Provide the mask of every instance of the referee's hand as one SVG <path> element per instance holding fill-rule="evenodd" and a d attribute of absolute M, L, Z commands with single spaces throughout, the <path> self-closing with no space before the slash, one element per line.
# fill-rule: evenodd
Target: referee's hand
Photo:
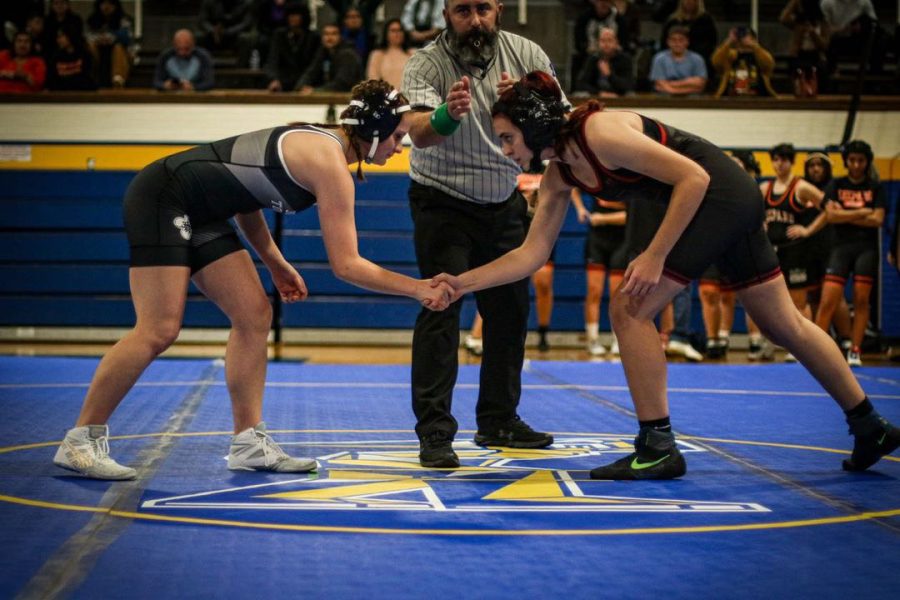
<path fill-rule="evenodd" d="M 501 78 L 497 85 L 498 97 L 503 95 L 507 90 L 514 86 L 516 81 L 512 79 L 509 73 L 504 70 L 501 74 Z"/>
<path fill-rule="evenodd" d="M 454 83 L 446 99 L 447 109 L 450 116 L 457 121 L 461 120 L 463 116 L 471 111 L 471 102 L 470 85 L 468 76 L 463 76 L 460 80 Z"/>

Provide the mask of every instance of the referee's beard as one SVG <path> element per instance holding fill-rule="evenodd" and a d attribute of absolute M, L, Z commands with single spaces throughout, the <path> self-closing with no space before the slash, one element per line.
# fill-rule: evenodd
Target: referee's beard
<path fill-rule="evenodd" d="M 481 68 L 486 68 L 496 53 L 500 28 L 500 16 L 498 13 L 496 23 L 492 29 L 480 28 L 474 28 L 462 34 L 456 32 L 452 26 L 447 28 L 447 35 L 450 47 L 462 62 Z"/>

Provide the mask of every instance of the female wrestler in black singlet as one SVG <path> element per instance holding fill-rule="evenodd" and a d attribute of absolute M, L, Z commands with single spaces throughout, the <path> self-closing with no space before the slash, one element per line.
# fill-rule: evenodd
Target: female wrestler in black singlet
<path fill-rule="evenodd" d="M 684 475 L 686 467 L 671 430 L 666 390 L 666 363 L 652 319 L 688 281 L 701 275 L 707 266 L 714 262 L 758 325 L 769 338 L 793 352 L 844 409 L 856 441 L 851 458 L 844 462 L 844 469 L 861 471 L 900 445 L 900 431 L 875 412 L 832 339 L 796 310 L 788 293 L 774 251 L 763 229 L 763 207 L 756 184 L 736 163 L 708 141 L 633 113 L 606 111 L 595 101 L 589 101 L 567 116 L 557 84 L 548 74 L 533 71 L 504 93 L 494 107 L 494 127 L 506 155 L 524 167 L 538 159 L 551 160 L 540 189 L 541 200 L 531 229 L 523 245 L 493 262 L 455 277 L 442 273 L 432 283 L 447 282 L 454 290 L 454 296 L 521 279 L 543 264 L 560 229 L 573 186 L 612 200 L 628 199 L 627 242 L 632 256 L 622 284 L 610 303 L 613 326 L 619 340 L 623 365 L 640 424 L 634 454 L 590 472 L 594 479 L 667 479 Z"/>
<path fill-rule="evenodd" d="M 228 458 L 229 469 L 304 472 L 316 469 L 316 460 L 291 458 L 268 437 L 262 418 L 262 402 L 267 360 L 267 339 L 272 323 L 272 308 L 249 253 L 245 251 L 228 220 L 233 217 L 268 270 L 283 302 L 305 300 L 308 292 L 303 279 L 275 245 L 262 214 L 263 207 L 291 213 L 317 204 L 324 244 L 335 275 L 355 285 L 381 292 L 412 297 L 432 309 L 446 308 L 450 291 L 381 268 L 359 256 L 354 218 L 354 182 L 347 165 L 364 160 L 380 165 L 400 150 L 409 126 L 407 100 L 383 81 L 370 81 L 355 86 L 350 105 L 342 114 L 342 127 L 287 126 L 254 132 L 199 146 L 157 161 L 140 172 L 129 187 L 124 202 L 125 224 L 131 251 L 130 286 L 137 318 L 136 326 L 104 356 L 94 376 L 75 427 L 68 432 L 53 461 L 58 465 L 97 479 L 131 479 L 136 470 L 120 465 L 108 456 L 108 419 L 149 363 L 174 342 L 180 332 L 190 281 L 225 313 L 232 326 L 226 350 L 225 377 L 232 404 L 235 432 Z"/>

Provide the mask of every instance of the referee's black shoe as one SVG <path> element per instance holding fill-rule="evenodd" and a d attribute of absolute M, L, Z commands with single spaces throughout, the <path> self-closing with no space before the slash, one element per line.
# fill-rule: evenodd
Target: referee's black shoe
<path fill-rule="evenodd" d="M 460 465 L 459 459 L 452 447 L 452 436 L 446 432 L 442 431 L 435 431 L 423 437 L 420 443 L 419 461 L 421 466 L 431 468 L 458 468 Z"/>
<path fill-rule="evenodd" d="M 843 469 L 847 471 L 861 471 L 865 470 L 874 464 L 882 457 L 896 450 L 900 445 L 900 429 L 883 420 L 883 428 L 867 435 L 855 435 L 854 447 L 850 458 L 843 461 Z"/>
<path fill-rule="evenodd" d="M 610 464 L 596 468 L 590 471 L 590 479 L 601 480 L 658 480 L 673 479 L 683 476 L 686 472 L 686 462 L 677 447 L 673 446 L 666 450 L 662 456 L 648 455 L 642 455 L 636 452 Z"/>
<path fill-rule="evenodd" d="M 479 429 L 474 438 L 475 444 L 482 446 L 496 446 L 516 448 L 543 448 L 553 444 L 554 438 L 550 433 L 539 432 L 534 430 L 517 415 L 514 419 L 490 429 Z"/>

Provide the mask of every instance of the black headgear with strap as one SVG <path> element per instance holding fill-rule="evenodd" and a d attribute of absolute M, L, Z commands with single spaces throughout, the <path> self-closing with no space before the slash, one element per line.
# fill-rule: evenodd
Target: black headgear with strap
<path fill-rule="evenodd" d="M 402 119 L 402 113 L 410 110 L 409 104 L 400 104 L 401 100 L 398 90 L 394 89 L 387 93 L 380 91 L 368 94 L 364 98 L 351 100 L 348 107 L 341 115 L 341 124 L 352 126 L 356 134 L 363 140 L 371 143 L 371 147 L 368 155 L 365 159 L 367 163 L 371 161 L 375 154 L 379 142 L 392 134 Z"/>
<path fill-rule="evenodd" d="M 525 144 L 533 153 L 530 170 L 539 172 L 541 165 L 540 153 L 545 149 L 552 146 L 565 120 L 567 108 L 560 100 L 542 95 L 537 91 L 526 86 L 520 81 L 512 86 L 518 96 L 511 102 L 498 101 L 493 107 L 492 114 L 502 114 L 508 117 L 512 123 L 522 131 Z"/>

